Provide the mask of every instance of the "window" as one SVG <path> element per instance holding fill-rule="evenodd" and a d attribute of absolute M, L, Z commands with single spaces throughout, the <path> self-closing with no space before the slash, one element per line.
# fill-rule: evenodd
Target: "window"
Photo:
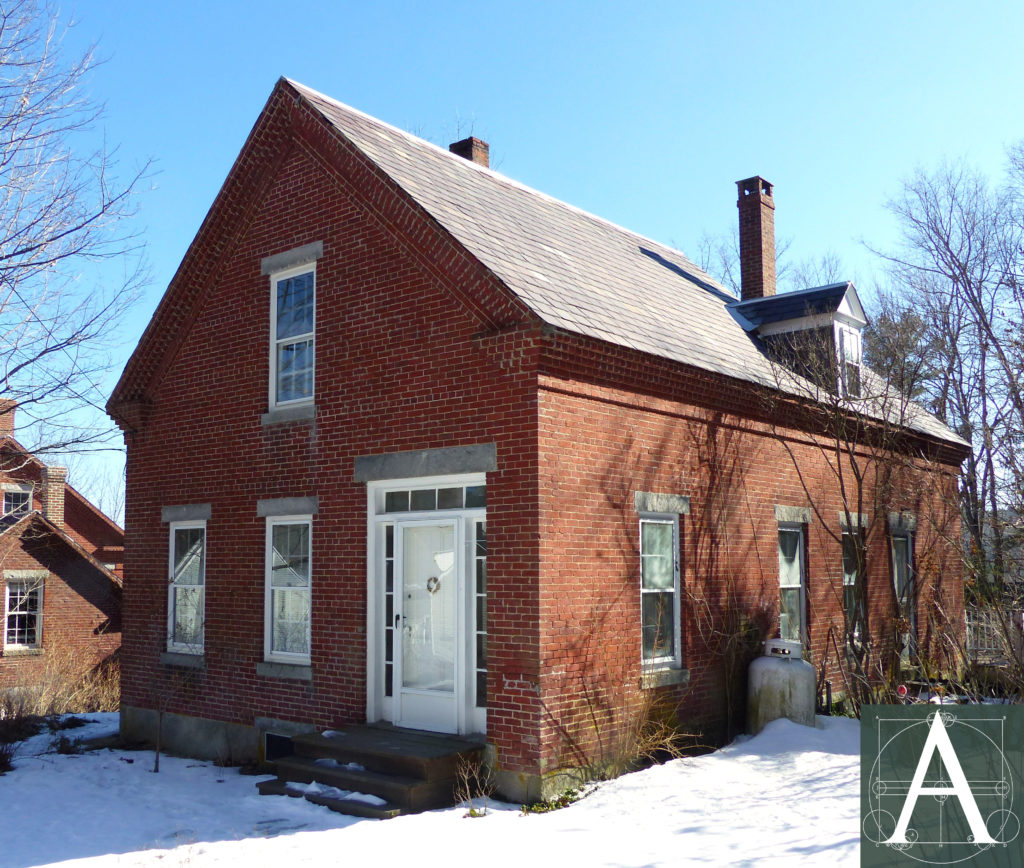
<path fill-rule="evenodd" d="M 861 335 L 858 330 L 844 325 L 837 325 L 836 330 L 838 356 L 840 375 L 840 390 L 843 395 L 853 398 L 861 398 Z"/>
<path fill-rule="evenodd" d="M 857 581 L 860 571 L 857 547 L 858 537 L 854 532 L 844 531 L 842 535 L 843 579 L 843 602 L 847 628 L 847 636 L 859 641 L 860 635 L 860 626 L 863 622 L 862 618 L 855 617 L 863 612 L 863 603 L 857 599 Z M 859 540 L 863 543 L 863 537 Z"/>
<path fill-rule="evenodd" d="M 21 515 L 26 513 L 30 510 L 31 504 L 31 489 L 10 489 L 3 492 L 3 515 Z"/>
<path fill-rule="evenodd" d="M 170 525 L 169 585 L 168 590 L 168 650 L 187 653 L 202 654 L 204 645 L 206 532 L 205 522 L 178 522 Z"/>
<path fill-rule="evenodd" d="M 486 485 L 468 485 L 464 486 L 436 486 L 407 490 L 395 490 L 384 492 L 384 512 L 401 512 L 432 511 L 437 510 L 482 508 L 486 506 Z"/>
<path fill-rule="evenodd" d="M 41 646 L 43 583 L 42 579 L 26 580 L 9 580 L 6 589 L 6 611 L 4 644 L 6 648 L 23 649 L 33 649 Z"/>
<path fill-rule="evenodd" d="M 779 550 L 780 618 L 780 638 L 805 643 L 807 636 L 805 614 L 806 610 L 806 589 L 803 540 L 804 534 L 802 527 L 780 527 L 778 532 Z"/>
<path fill-rule="evenodd" d="M 679 520 L 677 516 L 651 516 L 640 518 L 642 659 L 644 664 L 658 666 L 679 666 L 681 661 L 679 598 L 680 585 L 678 551 Z"/>
<path fill-rule="evenodd" d="M 486 655 L 487 633 L 486 608 L 486 561 L 487 553 L 486 530 L 486 521 L 482 519 L 473 522 L 474 534 L 473 563 L 474 585 L 475 669 L 475 705 L 479 708 L 485 708 L 487 704 L 487 664 Z"/>
<path fill-rule="evenodd" d="M 308 516 L 267 518 L 267 544 L 265 634 L 265 656 L 267 660 L 287 663 L 308 664 L 310 660 L 311 632 L 311 538 L 312 518 Z"/>
<path fill-rule="evenodd" d="M 896 598 L 899 611 L 907 620 L 907 631 L 912 639 L 915 632 L 916 620 L 916 606 L 913 577 L 911 536 L 907 534 L 891 536 L 893 579 Z"/>
<path fill-rule="evenodd" d="M 314 324 L 315 302 L 315 269 L 307 264 L 301 268 L 271 275 L 272 296 L 271 311 L 271 361 L 270 404 L 272 408 L 312 400 L 314 383 Z"/>

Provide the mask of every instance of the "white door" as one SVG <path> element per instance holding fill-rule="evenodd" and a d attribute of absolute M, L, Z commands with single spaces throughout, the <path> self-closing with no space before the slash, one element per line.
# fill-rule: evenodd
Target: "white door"
<path fill-rule="evenodd" d="M 396 724 L 405 727 L 452 733 L 459 731 L 459 707 L 463 700 L 461 686 L 465 681 L 464 629 L 460 622 L 464 589 L 464 569 L 460 523 L 453 520 L 426 520 L 395 523 L 395 626 Z"/>

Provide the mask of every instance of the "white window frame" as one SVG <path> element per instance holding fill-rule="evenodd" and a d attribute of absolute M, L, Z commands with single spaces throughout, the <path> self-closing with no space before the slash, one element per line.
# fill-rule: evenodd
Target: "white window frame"
<path fill-rule="evenodd" d="M 650 670 L 680 668 L 682 659 L 681 627 L 680 534 L 680 515 L 673 513 L 662 513 L 640 512 L 638 526 L 639 541 L 638 554 L 639 558 L 640 616 L 641 641 L 640 646 L 641 663 L 645 669 Z M 654 524 L 671 525 L 672 531 L 673 586 L 671 591 L 673 600 L 673 647 L 672 654 L 648 659 L 644 657 L 643 642 L 643 597 L 654 593 L 665 594 L 666 590 L 644 589 L 643 584 L 643 527 L 649 523 Z"/>
<path fill-rule="evenodd" d="M 271 516 L 266 518 L 265 559 L 264 661 L 298 665 L 311 665 L 311 632 L 313 612 L 312 599 L 313 569 L 313 518 L 311 514 Z M 309 617 L 306 636 L 309 653 L 302 654 L 293 652 L 277 651 L 273 650 L 273 639 L 274 589 L 272 584 L 273 564 L 273 528 L 282 525 L 305 525 L 308 530 L 308 548 L 307 553 L 308 573 L 306 589 Z M 292 586 L 288 589 L 292 591 L 301 590 L 300 586 Z"/>
<path fill-rule="evenodd" d="M 205 647 L 205 608 L 206 570 L 208 543 L 207 524 L 205 520 L 169 522 L 168 569 L 167 627 L 167 650 L 171 652 L 202 655 Z M 175 562 L 175 533 L 180 530 L 203 530 L 203 540 L 200 565 L 201 582 L 196 585 L 188 585 L 178 582 L 177 566 Z M 201 641 L 197 643 L 184 643 L 175 640 L 176 603 L 176 590 L 180 587 L 201 587 L 200 598 Z"/>
<path fill-rule="evenodd" d="M 839 394 L 849 398 L 859 399 L 863 393 L 862 348 L 862 336 L 860 330 L 842 323 L 836 323 L 835 329 L 837 357 L 839 372 L 838 380 Z M 856 394 L 851 393 L 848 381 L 848 365 L 856 367 L 858 374 L 858 388 Z"/>
<path fill-rule="evenodd" d="M 17 508 L 8 510 L 7 505 L 7 499 L 8 495 L 19 494 L 27 495 L 27 503 L 21 514 L 29 513 L 32 508 L 33 485 L 30 483 L 4 483 L 2 489 L 3 496 L 2 509 L 2 515 L 17 514 Z"/>
<path fill-rule="evenodd" d="M 854 576 L 854 582 L 847 582 L 846 557 L 846 540 L 848 536 L 853 546 L 857 546 L 857 535 L 864 537 L 864 532 L 859 529 L 852 529 L 843 527 L 841 534 L 841 548 L 843 583 L 843 612 L 845 622 L 848 626 L 850 615 L 847 603 L 847 588 L 854 586 L 858 577 Z M 853 640 L 860 641 L 859 627 L 853 634 Z M 858 605 L 858 601 L 855 596 L 852 602 L 854 606 Z M 854 548 L 854 554 L 856 554 L 856 548 Z M 865 598 L 865 606 L 867 602 Z"/>
<path fill-rule="evenodd" d="M 794 533 L 798 534 L 797 552 L 799 560 L 799 612 L 800 618 L 799 631 L 800 641 L 803 646 L 807 647 L 809 643 L 809 629 L 807 613 L 807 575 L 806 552 L 806 526 L 800 523 L 780 522 L 777 529 L 777 544 L 779 561 L 778 586 L 780 590 L 779 599 L 779 634 L 781 638 L 793 641 L 791 637 L 782 637 L 781 623 L 782 607 L 782 589 L 791 589 L 798 586 L 782 584 L 782 551 L 779 539 L 783 533 Z"/>
<path fill-rule="evenodd" d="M 298 266 L 274 272 L 270 276 L 270 332 L 269 339 L 270 373 L 268 403 L 270 409 L 310 404 L 314 401 L 316 382 L 316 312 L 318 291 L 316 269 L 316 259 Z M 307 273 L 313 274 L 313 316 L 312 331 L 281 339 L 277 338 L 277 285 L 281 281 Z M 294 343 L 307 339 L 312 342 L 313 356 L 312 382 L 309 396 L 283 401 L 278 401 L 278 349 L 281 344 Z"/>
<path fill-rule="evenodd" d="M 891 575 L 896 603 L 899 610 L 906 608 L 909 623 L 908 640 L 902 654 L 903 661 L 908 663 L 917 651 L 917 592 L 914 567 L 914 535 L 912 531 L 890 531 Z M 907 598 L 905 602 L 901 600 L 898 585 L 898 563 L 896 547 L 897 540 L 903 540 L 906 544 Z"/>
<path fill-rule="evenodd" d="M 16 577 L 9 577 L 5 579 L 5 596 L 3 634 L 3 646 L 5 650 L 34 650 L 42 647 L 43 637 L 43 621 L 45 586 L 45 580 L 43 575 L 28 575 L 22 574 Z M 37 607 L 34 612 L 36 619 L 36 635 L 34 643 L 7 643 L 9 619 L 11 614 L 11 591 L 13 587 L 24 587 L 27 591 L 38 590 Z"/>
<path fill-rule="evenodd" d="M 906 602 L 912 614 L 911 621 L 916 623 L 916 598 L 916 593 L 913 554 L 913 532 L 890 532 L 890 540 L 892 571 L 892 579 L 895 598 L 898 605 L 903 606 L 905 601 L 901 601 L 898 586 L 898 563 L 896 548 L 897 540 L 903 540 L 906 544 L 906 561 L 908 598 Z"/>

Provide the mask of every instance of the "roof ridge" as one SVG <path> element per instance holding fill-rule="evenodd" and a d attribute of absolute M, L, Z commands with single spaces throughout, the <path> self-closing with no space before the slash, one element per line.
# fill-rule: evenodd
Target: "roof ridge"
<path fill-rule="evenodd" d="M 837 289 L 841 287 L 847 288 L 853 285 L 853 281 L 845 280 L 813 287 L 810 287 L 798 290 L 791 290 L 774 294 L 769 296 L 758 297 L 746 299 L 738 299 L 732 306 L 736 306 L 761 302 L 768 302 L 774 299 L 788 299 L 796 296 L 818 292 L 825 290 Z"/>
<path fill-rule="evenodd" d="M 631 237 L 659 247 L 680 257 L 703 278 L 727 295 L 733 295 L 727 287 L 694 262 L 687 254 L 677 248 L 651 238 L 563 200 L 543 191 L 539 190 L 487 166 L 483 166 L 461 157 L 430 141 L 398 127 L 288 77 L 283 79 L 298 90 L 311 94 L 373 124 L 394 132 L 419 145 L 424 145 L 465 168 L 484 173 L 498 182 L 532 195 Z"/>

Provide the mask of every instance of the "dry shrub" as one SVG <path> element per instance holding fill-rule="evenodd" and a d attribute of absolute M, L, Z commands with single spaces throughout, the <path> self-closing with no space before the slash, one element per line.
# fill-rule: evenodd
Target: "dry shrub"
<path fill-rule="evenodd" d="M 92 669 L 85 669 L 69 650 L 48 650 L 41 667 L 31 676 L 21 677 L 15 685 L 0 693 L 0 719 L 40 718 L 60 714 L 117 711 L 120 699 L 120 680 L 119 665 L 116 659 L 107 660 Z"/>
<path fill-rule="evenodd" d="M 488 804 L 494 793 L 496 786 L 491 768 L 478 758 L 463 756 L 458 761 L 454 794 L 457 805 L 465 804 L 468 810 L 464 817 L 483 817 L 488 813 Z"/>
<path fill-rule="evenodd" d="M 699 736 L 681 729 L 677 716 L 675 703 L 654 690 L 645 690 L 642 695 L 639 708 L 632 719 L 630 736 L 627 741 L 628 748 L 625 767 L 664 762 L 691 754 L 701 747 Z"/>

